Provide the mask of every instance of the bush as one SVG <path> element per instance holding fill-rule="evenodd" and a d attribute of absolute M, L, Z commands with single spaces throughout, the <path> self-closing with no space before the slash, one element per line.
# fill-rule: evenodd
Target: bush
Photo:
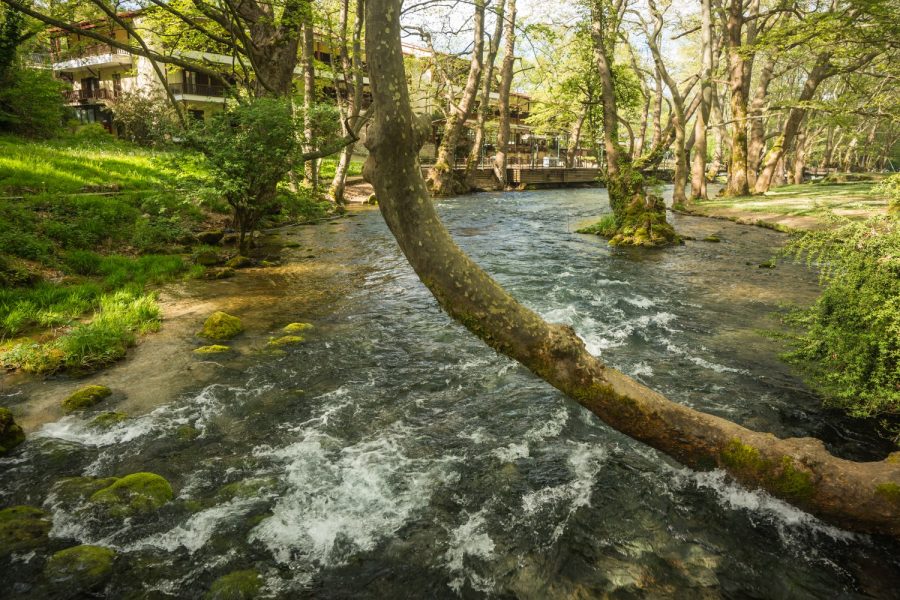
<path fill-rule="evenodd" d="M 55 79 L 50 72 L 32 69 L 14 67 L 8 74 L 5 81 L 0 81 L 0 130 L 38 137 L 49 137 L 61 130 L 65 109 L 62 97 L 64 85 Z"/>
<path fill-rule="evenodd" d="M 889 212 L 893 215 L 900 215 L 900 173 L 894 173 L 877 184 L 873 189 L 873 193 L 883 195 L 887 197 L 889 205 Z"/>
<path fill-rule="evenodd" d="M 160 146 L 171 140 L 172 133 L 179 128 L 177 116 L 169 101 L 160 93 L 148 94 L 137 92 L 127 92 L 120 95 L 111 106 L 115 124 L 119 127 L 119 132 L 122 137 L 137 144 L 148 146 Z"/>
<path fill-rule="evenodd" d="M 823 395 L 827 404 L 843 408 L 852 416 L 900 416 L 900 223 L 897 219 L 881 217 L 864 222 L 838 221 L 834 229 L 804 233 L 795 237 L 786 248 L 786 253 L 819 265 L 824 290 L 815 304 L 808 308 L 790 313 L 785 320 L 799 328 L 799 332 L 789 338 L 792 348 L 784 357 L 799 369 L 811 386 Z"/>

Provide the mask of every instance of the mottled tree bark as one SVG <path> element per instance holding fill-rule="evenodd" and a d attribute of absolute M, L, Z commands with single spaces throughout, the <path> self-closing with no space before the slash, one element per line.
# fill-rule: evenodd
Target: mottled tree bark
<path fill-rule="evenodd" d="M 575 121 L 573 121 L 570 131 L 569 140 L 566 157 L 566 168 L 575 168 L 577 151 L 585 118 L 587 113 L 586 109 L 582 109 Z"/>
<path fill-rule="evenodd" d="M 509 183 L 507 179 L 507 157 L 510 138 L 510 95 L 515 58 L 514 54 L 515 46 L 516 0 L 506 0 L 505 22 L 503 35 L 504 39 L 504 57 L 501 68 L 500 85 L 498 92 L 498 107 L 499 117 L 496 154 L 494 161 L 494 170 L 500 184 L 501 188 L 507 188 Z"/>
<path fill-rule="evenodd" d="M 759 70 L 759 75 L 753 98 L 751 102 L 749 111 L 750 119 L 750 129 L 748 145 L 748 186 L 753 189 L 757 178 L 766 139 L 766 119 L 763 118 L 765 113 L 769 85 L 774 77 L 775 56 L 771 53 L 766 55 Z"/>
<path fill-rule="evenodd" d="M 314 55 L 314 33 L 312 8 L 305 13 L 303 28 L 303 50 L 302 54 L 304 90 L 303 102 L 304 108 L 304 132 L 305 142 L 303 150 L 306 154 L 314 150 L 312 140 L 314 136 L 313 121 L 313 106 L 315 102 L 315 78 Z M 312 159 L 304 161 L 304 171 L 306 181 L 314 190 L 318 189 L 318 159 Z"/>
<path fill-rule="evenodd" d="M 819 440 L 808 438 L 780 439 L 671 401 L 612 368 L 587 352 L 583 342 L 570 326 L 549 323 L 515 300 L 456 245 L 437 215 L 420 172 L 417 158 L 418 148 L 427 137 L 429 124 L 412 115 L 401 48 L 400 0 L 369 0 L 367 10 L 368 67 L 377 112 L 366 142 L 370 152 L 364 172 L 375 188 L 383 217 L 415 272 L 448 314 L 497 351 L 511 357 L 591 411 L 605 423 L 693 468 L 721 468 L 744 486 L 763 489 L 830 522 L 851 529 L 900 537 L 900 461 L 890 459 L 862 464 L 833 457 Z"/>
<path fill-rule="evenodd" d="M 457 146 L 467 121 L 471 114 L 478 91 L 482 68 L 484 36 L 485 0 L 474 0 L 475 11 L 474 20 L 474 45 L 466 84 L 458 106 L 454 102 L 445 125 L 444 134 L 437 152 L 435 164 L 429 174 L 432 194 L 436 196 L 446 196 L 465 191 L 464 186 L 456 179 L 454 171 Z"/>
<path fill-rule="evenodd" d="M 695 121 L 694 133 L 695 137 L 695 149 L 693 154 L 690 199 L 707 199 L 707 193 L 707 129 L 709 121 L 712 101 L 712 73 L 713 65 L 711 0 L 701 0 L 701 39 L 702 67 L 700 83 L 701 87 L 700 92 L 701 103 Z"/>
<path fill-rule="evenodd" d="M 744 52 L 742 32 L 745 18 L 743 12 L 744 0 L 729 0 L 726 33 L 729 63 L 729 85 L 731 96 L 731 117 L 732 121 L 731 132 L 731 159 L 725 195 L 734 196 L 749 195 L 747 168 L 748 149 L 747 128 L 747 111 L 748 59 Z"/>

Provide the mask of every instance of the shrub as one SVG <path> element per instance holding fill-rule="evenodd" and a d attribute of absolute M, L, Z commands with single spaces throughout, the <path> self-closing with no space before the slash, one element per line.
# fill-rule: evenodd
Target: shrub
<path fill-rule="evenodd" d="M 887 197 L 889 204 L 889 212 L 893 215 L 900 215 L 900 173 L 894 173 L 881 181 L 872 189 L 873 193 L 880 194 Z"/>
<path fill-rule="evenodd" d="M 864 222 L 838 221 L 834 216 L 837 226 L 832 229 L 805 233 L 794 237 L 786 249 L 786 253 L 819 265 L 824 291 L 811 307 L 790 313 L 785 320 L 799 328 L 799 332 L 789 338 L 792 348 L 784 357 L 799 369 L 811 386 L 822 394 L 827 404 L 845 409 L 850 415 L 859 416 L 900 416 L 900 221 L 889 217 L 880 217 Z"/>
<path fill-rule="evenodd" d="M 139 92 L 125 92 L 119 96 L 111 106 L 115 124 L 118 126 L 120 135 L 131 142 L 147 146 L 160 146 L 170 141 L 173 133 L 179 129 L 179 125 L 176 113 L 167 99 L 160 93 L 147 94 Z"/>

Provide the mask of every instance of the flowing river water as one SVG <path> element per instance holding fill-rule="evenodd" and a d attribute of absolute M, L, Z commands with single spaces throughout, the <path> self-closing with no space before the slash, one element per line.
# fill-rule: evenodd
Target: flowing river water
<path fill-rule="evenodd" d="M 172 306 L 196 305 L 238 313 L 248 326 L 233 355 L 206 361 L 189 355 L 202 314 L 163 327 L 178 344 L 153 351 L 152 335 L 128 362 L 149 361 L 140 373 L 127 365 L 93 378 L 118 390 L 103 409 L 125 409 L 130 418 L 102 433 L 86 425 L 91 415 L 63 417 L 47 408 L 47 384 L 9 383 L 0 395 L 34 431 L 24 445 L 0 462 L 0 508 L 18 504 L 41 506 L 53 514 L 50 548 L 16 556 L 2 565 L 0 598 L 66 597 L 43 586 L 41 569 L 49 553 L 81 542 L 116 549 L 115 570 L 103 593 L 110 598 L 201 598 L 220 575 L 253 568 L 264 580 L 260 598 L 656 598 L 819 598 L 896 597 L 900 575 L 900 544 L 836 529 L 776 499 L 732 485 L 721 472 L 695 473 L 610 428 L 516 363 L 493 352 L 442 313 L 408 266 L 377 211 L 362 211 L 333 223 L 282 230 L 284 266 L 244 272 L 233 280 L 175 285 L 163 295 Z M 816 275 L 797 265 L 759 268 L 785 240 L 781 233 L 721 221 L 669 215 L 679 230 L 699 240 L 714 233 L 722 243 L 695 241 L 663 251 L 609 249 L 601 238 L 572 233 L 606 209 L 605 190 L 584 189 L 472 195 L 438 202 L 439 212 L 459 244 L 515 296 L 549 320 L 571 324 L 594 353 L 669 398 L 779 436 L 818 436 L 838 455 L 861 460 L 883 457 L 890 448 L 871 436 L 871 428 L 826 410 L 777 357 L 779 345 L 761 332 L 778 326 L 775 313 L 782 303 L 808 303 L 817 295 Z M 159 473 L 171 481 L 176 497 L 153 515 L 110 523 L 73 511 L 52 492 L 54 481 L 70 476 L 117 476 L 140 471 Z M 314 323 L 305 343 L 278 353 L 260 351 L 269 337 L 291 320 Z"/>

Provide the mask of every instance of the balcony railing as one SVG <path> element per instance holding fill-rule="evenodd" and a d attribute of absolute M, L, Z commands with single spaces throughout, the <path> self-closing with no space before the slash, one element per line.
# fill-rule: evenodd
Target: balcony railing
<path fill-rule="evenodd" d="M 188 83 L 170 83 L 169 88 L 174 95 L 191 95 L 213 97 L 218 97 L 220 98 L 225 96 L 225 86 Z"/>
<path fill-rule="evenodd" d="M 111 100 L 119 96 L 117 91 L 105 88 L 99 88 L 97 89 L 91 89 L 69 90 L 64 93 L 66 100 L 71 103 L 80 102 L 86 102 L 92 100 Z"/>
<path fill-rule="evenodd" d="M 68 50 L 53 53 L 53 58 L 55 62 L 64 61 L 73 59 L 107 55 L 120 55 L 127 56 L 129 53 L 125 50 L 105 44 L 95 44 L 86 46 L 72 48 Z"/>

